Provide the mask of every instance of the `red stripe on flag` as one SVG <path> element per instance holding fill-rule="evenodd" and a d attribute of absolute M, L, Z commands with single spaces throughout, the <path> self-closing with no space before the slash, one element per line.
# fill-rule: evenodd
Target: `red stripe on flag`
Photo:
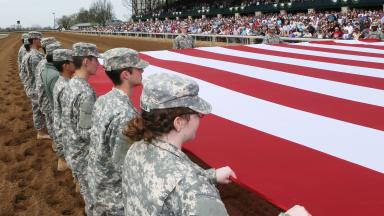
<path fill-rule="evenodd" d="M 369 57 L 384 58 L 384 54 L 376 53 L 361 52 L 355 51 L 345 50 L 333 48 L 327 48 L 308 46 L 304 46 L 292 44 L 277 44 L 273 46 L 276 46 L 290 48 L 305 50 L 317 51 L 322 52 L 333 53 L 351 55 L 362 56 Z"/>
<path fill-rule="evenodd" d="M 334 45 L 340 46 L 353 47 L 370 48 L 382 50 L 384 50 L 384 46 L 371 45 L 367 44 L 351 44 L 343 43 L 339 43 L 332 41 L 313 41 L 315 42 L 310 42 L 313 43 L 317 44 Z"/>
<path fill-rule="evenodd" d="M 140 57 L 147 61 L 152 65 L 178 72 L 239 92 L 258 98 L 286 106 L 305 111 L 368 127 L 377 129 L 384 130 L 384 118 L 377 118 L 377 116 L 384 116 L 384 109 L 378 106 L 371 105 L 352 101 L 294 88 L 270 82 L 231 73 L 213 68 L 206 67 L 182 62 L 162 60 L 141 53 Z"/>
<path fill-rule="evenodd" d="M 99 65 L 97 68 L 96 75 L 90 76 L 89 81 L 89 82 L 95 90 L 96 93 L 98 97 L 99 96 L 103 95 L 108 92 L 112 89 L 113 85 L 112 81 L 111 81 L 105 72 L 105 71 L 102 65 Z"/>
<path fill-rule="evenodd" d="M 303 205 L 314 215 L 377 215 L 377 212 L 381 212 L 384 205 L 384 200 L 381 196 L 384 192 L 384 175 L 379 173 L 337 158 L 297 144 L 232 122 L 213 115 L 209 115 L 201 121 L 196 141 L 186 144 L 185 149 L 192 152 L 210 165 L 217 168 L 226 165 L 231 166 L 239 177 L 238 181 L 253 191 L 263 195 L 272 202 L 285 209 L 297 204 Z M 336 145 L 340 143 L 326 143 L 330 145 Z M 243 115 L 252 115 L 246 113 Z"/>
<path fill-rule="evenodd" d="M 384 79 L 372 77 L 346 73 L 308 67 L 282 63 L 240 57 L 221 54 L 214 53 L 206 51 L 194 49 L 186 49 L 184 50 L 171 50 L 174 52 L 197 57 L 206 58 L 229 62 L 241 64 L 258 67 L 279 71 L 318 78 L 339 82 L 379 89 L 384 89 Z"/>
<path fill-rule="evenodd" d="M 384 68 L 384 64 L 382 63 L 367 62 L 363 61 L 352 60 L 333 58 L 308 55 L 294 53 L 278 51 L 262 49 L 254 47 L 240 46 L 226 46 L 225 48 L 255 53 L 276 56 L 299 59 L 308 60 L 320 62 L 324 62 L 344 65 L 348 65 L 362 67 L 379 69 L 383 69 Z"/>

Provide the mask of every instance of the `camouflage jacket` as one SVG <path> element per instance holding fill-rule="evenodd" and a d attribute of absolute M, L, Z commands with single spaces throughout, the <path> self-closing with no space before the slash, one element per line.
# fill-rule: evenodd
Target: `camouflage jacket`
<path fill-rule="evenodd" d="M 123 170 L 123 177 L 122 181 L 125 212 L 125 215 L 140 215 L 145 216 L 149 215 L 153 216 L 158 215 L 176 215 L 180 216 L 197 215 L 206 215 L 214 216 L 228 215 L 218 191 L 213 183 L 215 176 L 215 169 L 204 170 L 193 162 L 181 151 L 171 144 L 159 140 L 155 140 L 151 143 L 145 143 L 141 141 L 134 143 L 130 148 L 124 161 Z"/>
<path fill-rule="evenodd" d="M 59 77 L 59 73 L 52 63 L 46 63 L 45 67 L 43 67 L 43 69 L 40 74 L 39 78 L 39 82 L 43 83 L 42 84 L 42 88 L 38 89 L 41 94 L 40 96 L 39 94 L 39 100 L 40 102 L 40 97 L 44 104 L 50 104 L 46 106 L 50 111 L 53 109 L 53 89 Z M 38 81 L 36 81 L 36 86 L 38 83 Z"/>
<path fill-rule="evenodd" d="M 91 116 L 94 103 L 96 99 L 96 95 L 93 89 L 87 81 L 77 76 L 75 76 L 69 81 L 67 86 L 63 89 L 63 95 L 61 100 L 62 110 L 62 114 L 61 118 L 64 126 L 63 134 L 65 146 L 65 159 L 72 169 L 73 176 L 78 179 L 78 175 L 85 175 L 87 163 L 86 158 L 88 153 L 89 137 L 89 130 L 91 127 Z"/>
<path fill-rule="evenodd" d="M 91 192 L 94 205 L 100 205 L 109 206 L 111 209 L 103 209 L 113 215 L 124 215 L 121 186 L 121 166 L 129 146 L 126 138 L 122 133 L 122 129 L 130 119 L 139 114 L 126 93 L 118 89 L 114 88 L 110 92 L 100 97 L 95 103 L 92 115 L 92 127 L 90 137 L 91 140 L 89 148 L 88 163 L 88 175 L 87 177 L 89 188 Z M 99 212 L 100 216 L 103 213 Z"/>
<path fill-rule="evenodd" d="M 195 43 L 193 37 L 189 35 L 185 35 L 181 34 L 174 39 L 173 44 L 173 48 L 176 49 L 180 49 L 193 48 L 195 47 Z"/>
<path fill-rule="evenodd" d="M 23 57 L 27 54 L 27 50 L 25 48 L 23 44 L 19 49 L 18 54 L 17 61 L 18 59 L 18 66 L 20 72 L 20 68 L 22 63 Z"/>
<path fill-rule="evenodd" d="M 47 63 L 47 60 L 44 58 L 37 64 L 36 69 L 35 79 L 36 85 L 36 89 L 37 91 L 41 88 L 42 84 L 41 73 L 44 69 Z"/>
<path fill-rule="evenodd" d="M 36 85 L 35 80 L 36 68 L 38 64 L 44 57 L 44 55 L 37 50 L 32 48 L 31 51 L 26 54 L 22 61 L 22 64 L 20 73 L 20 77 L 24 84 L 27 95 L 30 97 L 31 95 L 36 93 L 35 88 L 36 90 L 35 83 Z"/>
<path fill-rule="evenodd" d="M 369 39 L 379 39 L 383 40 L 384 38 L 384 34 L 380 31 L 370 31 L 366 38 Z"/>
<path fill-rule="evenodd" d="M 283 42 L 280 37 L 281 36 L 279 36 L 275 34 L 267 34 L 264 38 L 262 43 L 265 44 L 270 44 L 268 45 L 274 44 L 278 44 L 283 43 Z"/>
<path fill-rule="evenodd" d="M 44 87 L 42 82 L 41 75 L 42 71 L 44 70 L 47 63 L 47 61 L 45 58 L 41 60 L 36 67 L 35 82 L 36 90 L 38 97 L 38 103 L 40 108 L 44 108 L 43 107 L 47 108 L 48 104 L 42 104 L 45 102 L 43 98 L 47 96 L 46 95 L 44 91 Z"/>
<path fill-rule="evenodd" d="M 65 103 L 63 100 L 63 96 L 64 88 L 68 85 L 69 79 L 66 78 L 62 76 L 60 76 L 55 84 L 53 91 L 53 118 L 55 134 L 55 141 L 57 145 L 59 145 L 63 146 L 63 152 L 58 152 L 59 156 L 65 157 L 66 146 L 64 142 L 63 132 L 64 128 L 64 125 L 62 119 L 62 108 L 63 103 Z"/>

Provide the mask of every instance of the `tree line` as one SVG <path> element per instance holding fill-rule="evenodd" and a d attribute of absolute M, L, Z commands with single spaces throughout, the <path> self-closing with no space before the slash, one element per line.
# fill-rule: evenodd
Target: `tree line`
<path fill-rule="evenodd" d="M 110 1 L 106 0 L 96 0 L 90 5 L 89 9 L 87 9 L 81 8 L 77 13 L 70 15 L 65 15 L 58 19 L 57 22 L 58 24 L 66 29 L 68 29 L 72 26 L 78 23 L 90 23 L 99 25 L 104 26 L 110 21 L 114 18 L 113 7 L 112 3 Z"/>

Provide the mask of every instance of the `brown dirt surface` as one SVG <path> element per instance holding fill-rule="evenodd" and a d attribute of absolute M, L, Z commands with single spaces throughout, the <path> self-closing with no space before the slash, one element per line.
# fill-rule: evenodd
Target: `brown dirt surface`
<path fill-rule="evenodd" d="M 7 38 L 0 39 L 0 163 L 0 216 L 23 215 L 29 216 L 34 215 L 44 216 L 65 215 L 84 215 L 84 204 L 80 195 L 75 192 L 75 188 L 70 171 L 57 172 L 57 155 L 52 151 L 51 140 L 44 141 L 36 140 L 36 132 L 33 127 L 31 105 L 30 101 L 26 96 L 22 85 L 19 79 L 17 69 L 17 55 L 20 45 L 20 34 L 10 34 Z M 92 36 L 63 33 L 45 33 L 44 36 L 55 36 L 66 48 L 70 48 L 73 43 L 80 42 L 88 42 L 96 44 L 102 52 L 108 49 L 118 47 L 129 47 L 139 51 L 152 50 L 162 50 L 171 48 L 171 41 L 162 39 L 157 40 L 149 39 L 139 39 L 118 37 Z M 238 216 L 253 215 L 277 215 L 281 210 L 263 199 L 250 192 L 234 184 L 230 185 L 219 186 L 220 193 L 230 215 Z M 202 167 L 206 165 L 191 155 L 194 161 L 198 162 Z M 201 42 L 197 46 L 208 46 L 207 42 Z"/>

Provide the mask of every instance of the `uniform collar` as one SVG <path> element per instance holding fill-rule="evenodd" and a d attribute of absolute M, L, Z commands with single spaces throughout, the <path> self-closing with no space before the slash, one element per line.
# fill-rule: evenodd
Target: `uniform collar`
<path fill-rule="evenodd" d="M 208 178 L 210 178 L 210 176 L 207 176 L 207 173 L 205 173 L 203 168 L 196 164 L 183 152 L 175 146 L 162 140 L 158 139 L 155 140 L 155 141 L 151 143 L 153 145 L 164 150 L 169 152 L 170 153 L 187 162 L 195 171 L 201 175 L 205 176 Z"/>
<path fill-rule="evenodd" d="M 71 80 L 69 79 L 71 78 L 64 77 L 64 76 L 60 74 L 60 76 L 59 77 L 64 80 L 67 81 Z"/>
<path fill-rule="evenodd" d="M 122 96 L 124 96 L 128 97 L 128 95 L 123 91 L 117 88 L 113 87 L 112 90 L 112 91 L 117 93 L 118 94 Z"/>
<path fill-rule="evenodd" d="M 123 91 L 114 87 L 113 87 L 111 91 L 116 95 L 123 98 L 123 100 L 127 100 L 129 105 L 133 108 L 133 109 L 137 114 L 137 111 L 128 95 Z"/>
<path fill-rule="evenodd" d="M 182 151 L 175 146 L 169 143 L 159 139 L 156 139 L 155 142 L 150 143 L 157 147 L 169 152 L 180 158 L 185 160 L 186 159 L 190 160 L 189 159 Z"/>
<path fill-rule="evenodd" d="M 83 84 L 84 85 L 89 86 L 91 89 L 91 85 L 87 82 L 88 81 L 76 75 L 74 76 L 73 76 L 71 80 L 73 80 Z"/>

